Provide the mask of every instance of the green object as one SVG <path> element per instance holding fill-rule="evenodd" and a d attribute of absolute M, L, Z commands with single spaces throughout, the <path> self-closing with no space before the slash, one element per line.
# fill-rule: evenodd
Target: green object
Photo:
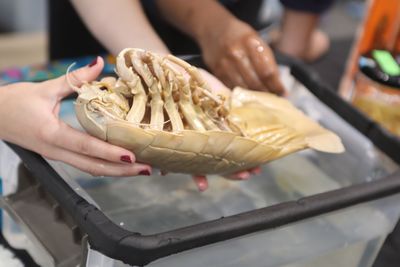
<path fill-rule="evenodd" d="M 382 71 L 391 76 L 399 76 L 400 74 L 400 66 L 389 52 L 382 50 L 373 50 L 372 53 L 373 58 L 376 60 L 379 66 L 382 70 Z"/>

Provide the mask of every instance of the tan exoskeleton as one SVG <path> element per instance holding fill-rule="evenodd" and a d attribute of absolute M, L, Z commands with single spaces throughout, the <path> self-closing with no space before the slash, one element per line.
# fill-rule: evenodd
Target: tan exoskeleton
<path fill-rule="evenodd" d="M 164 171 L 198 175 L 231 173 L 252 168 L 302 149 L 309 148 L 332 153 L 338 153 L 344 150 L 342 143 L 336 135 L 312 121 L 285 99 L 268 93 L 252 91 L 236 87 L 228 99 L 214 93 L 195 67 L 180 59 L 170 55 L 164 57 L 144 50 L 130 48 L 124 50 L 118 55 L 116 63 L 117 78 L 107 77 L 98 82 L 87 83 L 76 89 L 79 94 L 76 103 L 76 111 L 77 117 L 83 128 L 91 134 L 108 142 L 132 150 L 135 154 L 138 161 L 147 163 Z"/>

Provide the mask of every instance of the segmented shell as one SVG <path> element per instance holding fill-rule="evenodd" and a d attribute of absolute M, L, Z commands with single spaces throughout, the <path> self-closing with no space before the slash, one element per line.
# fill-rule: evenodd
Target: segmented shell
<path fill-rule="evenodd" d="M 110 143 L 132 150 L 135 154 L 138 161 L 147 163 L 165 171 L 200 175 L 230 173 L 251 168 L 308 147 L 327 152 L 338 153 L 344 150 L 340 140 L 337 136 L 309 119 L 285 99 L 268 93 L 251 91 L 241 88 L 235 88 L 230 98 L 226 100 L 221 96 L 215 95 L 195 67 L 171 55 L 162 57 L 154 53 L 138 49 L 125 49 L 117 57 L 116 70 L 119 78 L 106 77 L 99 82 L 87 83 L 80 88 L 76 104 L 76 114 L 80 123 L 87 132 Z"/>

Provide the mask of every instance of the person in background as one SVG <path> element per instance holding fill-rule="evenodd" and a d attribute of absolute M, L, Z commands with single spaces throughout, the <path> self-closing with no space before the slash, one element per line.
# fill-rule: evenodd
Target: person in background
<path fill-rule="evenodd" d="M 322 13 L 324 13 L 332 4 L 335 0 L 326 0 L 322 1 L 314 0 L 280 0 L 285 7 L 282 21 L 280 29 L 271 33 L 272 44 L 281 53 L 309 62 L 317 60 L 328 51 L 330 44 L 329 38 L 325 33 L 318 29 L 319 20 Z"/>
<path fill-rule="evenodd" d="M 195 0 L 191 1 L 181 0 L 119 0 L 113 1 L 101 0 L 91 1 L 65 1 L 50 1 L 50 59 L 99 54 L 107 51 L 115 55 L 125 47 L 137 47 L 161 53 L 186 54 L 201 53 L 208 69 L 229 87 L 240 86 L 252 89 L 272 92 L 282 94 L 284 89 L 279 79 L 278 69 L 271 49 L 258 34 L 257 30 L 263 27 L 256 18 L 262 4 L 262 0 L 245 1 L 241 0 Z M 317 29 L 320 14 L 328 8 L 334 0 L 281 0 L 285 10 L 280 29 L 272 33 L 273 47 L 281 53 L 308 61 L 315 61 L 329 49 L 329 41 L 326 35 Z"/>
<path fill-rule="evenodd" d="M 78 56 L 79 46 L 87 46 L 81 49 L 82 54 L 96 54 L 107 51 L 115 55 L 125 47 L 136 47 L 164 54 L 170 53 L 177 54 L 181 52 L 171 48 L 170 44 L 162 37 L 169 33 L 153 26 L 150 21 L 157 23 L 148 12 L 157 11 L 162 1 L 156 3 L 152 1 L 137 1 L 123 0 L 109 1 L 105 0 L 87 1 L 71 0 L 80 18 L 76 17 L 74 10 L 66 11 L 69 3 L 64 1 L 50 1 L 50 58 L 58 58 L 74 56 Z M 284 90 L 279 78 L 278 70 L 271 49 L 256 35 L 247 38 L 250 51 L 256 62 L 248 62 L 243 64 L 250 64 L 249 72 L 247 72 L 245 78 L 253 82 L 258 80 L 258 76 L 263 76 L 263 83 L 251 84 L 235 84 L 255 89 L 269 91 L 282 94 Z M 165 16 L 175 17 L 178 25 L 185 17 L 185 11 L 194 9 L 214 10 L 217 17 L 221 12 L 231 20 L 234 16 L 215 0 L 196 1 L 182 1 L 182 3 L 170 3 L 166 0 L 165 5 L 171 5 L 171 9 L 166 11 Z M 219 33 L 222 28 L 227 25 L 219 24 L 207 29 L 211 32 Z M 199 17 L 198 25 L 202 24 L 203 17 Z M 143 6 L 147 12 L 148 16 L 144 14 Z M 171 10 L 179 11 L 175 14 Z M 227 84 L 230 88 L 233 84 Z M 186 44 L 181 41 L 182 46 Z M 65 49 L 71 50 L 68 53 Z"/>
<path fill-rule="evenodd" d="M 153 7 L 146 8 L 150 21 L 155 21 L 153 25 L 172 50 L 176 50 L 181 53 L 196 52 L 183 49 L 191 42 L 182 42 L 182 38 L 176 38 L 176 33 L 163 24 L 163 20 L 194 40 L 199 49 L 208 68 L 229 87 L 240 86 L 256 90 L 273 92 L 277 94 L 282 94 L 284 89 L 279 79 L 278 71 L 273 54 L 270 48 L 259 35 L 256 30 L 264 26 L 258 24 L 257 15 L 263 1 L 231 1 L 199 0 L 195 1 L 175 0 L 156 0 L 142 2 L 145 6 L 153 3 Z M 317 29 L 320 14 L 326 10 L 332 4 L 332 0 L 319 1 L 315 0 L 280 0 L 285 8 L 284 14 L 280 29 L 272 33 L 273 46 L 282 53 L 306 61 L 313 61 L 317 59 L 329 49 L 329 40 L 325 34 Z M 179 42 L 185 44 L 180 46 Z M 157 20 L 161 15 L 162 19 Z"/>

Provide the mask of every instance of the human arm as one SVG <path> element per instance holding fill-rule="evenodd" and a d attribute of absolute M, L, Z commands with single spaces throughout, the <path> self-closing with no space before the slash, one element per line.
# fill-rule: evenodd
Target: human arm
<path fill-rule="evenodd" d="M 197 41 L 201 48 L 205 62 L 212 72 L 226 84 L 230 87 L 241 86 L 256 90 L 267 91 L 271 91 L 281 95 L 284 91 L 283 86 L 279 78 L 278 68 L 271 50 L 267 44 L 261 39 L 257 32 L 247 24 L 239 20 L 215 0 L 195 0 L 191 1 L 181 0 L 157 0 L 157 5 L 164 18 L 176 27 L 190 36 Z"/>
<path fill-rule="evenodd" d="M 36 152 L 49 159 L 62 161 L 96 176 L 130 176 L 139 174 L 150 175 L 152 169 L 148 165 L 136 163 L 134 154 L 127 150 L 107 143 L 80 131 L 74 129 L 59 119 L 59 113 L 61 99 L 74 91 L 67 84 L 65 76 L 59 78 L 40 83 L 18 83 L 0 87 L 0 139 L 16 144 Z M 94 65 L 82 68 L 70 74 L 78 81 L 93 81 L 100 73 L 104 64 L 102 59 L 98 58 Z"/>
<path fill-rule="evenodd" d="M 107 49 L 111 54 L 116 55 L 125 48 L 130 47 L 136 47 L 164 54 L 168 54 L 169 50 L 158 36 L 150 24 L 141 6 L 140 1 L 136 0 L 116 0 L 112 1 L 108 0 L 70 0 L 86 25 L 91 32 Z"/>

